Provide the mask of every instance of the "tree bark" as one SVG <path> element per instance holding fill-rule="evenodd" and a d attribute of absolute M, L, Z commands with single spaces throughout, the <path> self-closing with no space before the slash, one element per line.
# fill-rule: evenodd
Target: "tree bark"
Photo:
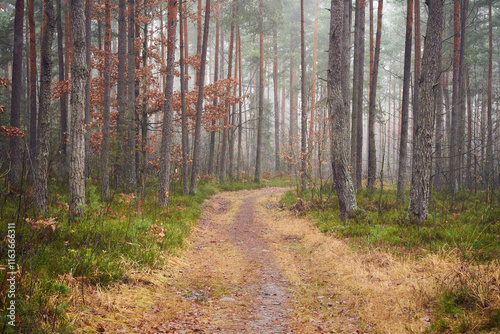
<path fill-rule="evenodd" d="M 332 132 L 331 133 L 331 146 L 333 175 L 339 201 L 340 213 L 340 217 L 344 222 L 351 212 L 357 208 L 354 188 L 350 174 L 348 157 L 349 153 L 349 109 L 345 107 L 342 85 L 342 53 L 343 39 L 345 38 L 343 21 L 344 9 L 344 0 L 331 0 L 331 9 L 330 35 L 329 44 L 328 91 L 329 110 L 331 117 Z"/>
<path fill-rule="evenodd" d="M 103 136 L 101 153 L 102 171 L 102 188 L 101 195 L 104 200 L 108 200 L 110 195 L 109 182 L 109 168 L 110 134 L 110 90 L 111 81 L 110 83 L 111 76 L 110 72 L 111 50 L 111 0 L 105 0 L 105 35 L 104 48 L 105 52 L 104 75 L 104 85 L 103 128 Z"/>
<path fill-rule="evenodd" d="M 218 81 L 219 67 L 219 37 L 220 31 L 218 18 L 216 22 L 215 42 L 214 77 L 214 83 Z M 215 130 L 212 130 L 210 134 L 209 162 L 208 173 L 210 175 L 212 175 L 214 170 L 215 148 Z M 216 96 L 213 101 L 213 106 L 217 106 L 218 101 Z M 212 126 L 215 126 L 216 122 L 212 120 Z"/>
<path fill-rule="evenodd" d="M 126 63 L 126 50 L 127 44 L 126 37 L 125 8 L 126 4 L 125 0 L 119 0 L 118 5 L 118 70 L 117 89 L 116 94 L 118 114 L 116 126 L 117 132 L 116 138 L 118 155 L 115 164 L 116 164 L 115 173 L 117 183 L 117 187 L 122 187 L 126 185 L 126 173 L 128 160 L 126 157 L 126 138 L 125 134 L 127 129 L 125 121 L 126 115 L 125 79 Z"/>
<path fill-rule="evenodd" d="M 198 97 L 196 107 L 196 115 L 195 132 L 193 156 L 192 172 L 191 177 L 190 193 L 194 195 L 197 191 L 197 181 L 199 165 L 199 161 L 201 136 L 201 123 L 203 104 L 203 99 L 205 75 L 205 68 L 208 40 L 210 13 L 210 0 L 206 0 L 205 19 L 203 33 L 203 40 L 201 54 L 201 58 L 200 75 Z"/>
<path fill-rule="evenodd" d="M 491 183 L 492 183 L 493 169 L 493 134 L 492 111 L 492 90 L 493 68 L 493 35 L 492 12 L 492 1 L 490 1 L 488 5 L 489 38 L 488 61 L 488 74 L 487 97 L 487 139 L 486 146 L 487 144 L 486 153 L 486 182 L 488 191 Z"/>
<path fill-rule="evenodd" d="M 63 174 L 66 169 L 67 172 L 67 153 L 68 131 L 68 121 L 67 98 L 67 94 L 65 93 L 60 95 L 59 101 L 60 113 L 60 134 L 61 158 Z M 62 19 L 61 0 L 56 0 L 57 20 L 56 26 L 57 28 L 58 61 L 58 69 L 59 83 L 64 82 L 65 78 L 64 53 L 63 44 L 63 40 L 64 36 L 62 28 Z"/>
<path fill-rule="evenodd" d="M 30 88 L 30 140 L 29 144 L 30 150 L 30 160 L 32 161 L 36 157 L 37 115 L 37 104 L 36 100 L 37 88 L 37 72 L 36 49 L 36 34 L 35 29 L 34 6 L 34 0 L 29 0 L 28 3 L 29 28 L 30 54 L 30 75 Z"/>
<path fill-rule="evenodd" d="M 435 108 L 436 91 L 438 87 L 435 83 L 439 80 L 441 57 L 442 29 L 444 0 L 428 0 L 429 12 L 423 58 L 422 61 L 422 69 L 419 86 L 419 106 L 415 130 L 415 142 L 413 154 L 411 193 L 408 215 L 422 222 L 426 220 L 427 216 L 430 191 L 430 177 L 432 166 L 432 143 L 433 123 Z"/>
<path fill-rule="evenodd" d="M 453 23 L 454 21 L 453 66 L 452 109 L 451 135 L 450 139 L 450 168 L 449 185 L 451 193 L 455 193 L 458 191 L 459 165 L 459 157 L 460 153 L 458 136 L 459 134 L 459 125 L 460 121 L 459 116 L 459 82 L 460 54 L 460 0 L 454 0 L 454 16 Z"/>
<path fill-rule="evenodd" d="M 85 88 L 89 71 L 86 60 L 85 23 L 85 0 L 71 0 L 71 12 L 73 40 L 72 85 L 70 104 L 72 113 L 71 118 L 70 147 L 70 171 L 69 212 L 70 220 L 83 215 L 85 211 L 85 141 L 84 135 L 85 131 Z"/>
<path fill-rule="evenodd" d="M 89 176 L 90 172 L 90 132 L 88 128 L 90 121 L 91 88 L 91 24 L 92 4 L 92 0 L 86 0 L 85 15 L 86 20 L 85 23 L 85 32 L 86 54 L 86 64 L 89 71 L 89 75 L 87 77 L 85 89 L 85 120 L 84 118 L 85 126 L 84 138 L 85 144 L 85 164 L 84 162 L 85 169 L 84 174 L 86 180 Z"/>
<path fill-rule="evenodd" d="M 363 101 L 364 65 L 365 47 L 364 43 L 365 33 L 365 10 L 366 4 L 365 0 L 359 0 L 359 34 L 358 38 L 359 48 L 359 56 L 358 73 L 357 78 L 359 78 L 357 87 L 358 93 L 357 106 L 356 137 L 357 135 L 356 146 L 356 178 L 355 185 L 357 189 L 362 189 L 362 167 L 363 145 Z"/>
<path fill-rule="evenodd" d="M 259 98 L 258 105 L 257 128 L 257 139 L 256 156 L 255 173 L 254 182 L 259 184 L 261 176 L 261 167 L 262 145 L 262 136 L 263 114 L 264 92 L 264 56 L 263 23 L 263 0 L 259 0 L 259 52 L 260 56 L 259 67 Z"/>
<path fill-rule="evenodd" d="M 47 208 L 48 189 L 47 184 L 48 162 L 50 134 L 50 113 L 51 91 L 52 67 L 52 56 L 51 51 L 53 38 L 54 28 L 53 5 L 52 0 L 44 0 L 44 6 L 46 26 L 42 41 L 41 50 L 40 83 L 39 110 L 37 132 L 37 155 L 34 166 L 34 190 L 35 200 L 39 212 L 45 212 Z"/>
<path fill-rule="evenodd" d="M 277 28 L 276 24 L 273 28 L 273 49 L 274 53 L 273 64 L 273 79 L 274 99 L 275 135 L 275 171 L 277 174 L 280 170 L 280 111 L 279 106 L 278 83 L 278 47 Z M 241 71 L 240 76 L 241 78 Z"/>
<path fill-rule="evenodd" d="M 189 191 L 189 170 L 188 166 L 189 154 L 189 144 L 187 128 L 186 98 L 186 83 L 185 74 L 184 51 L 184 23 L 183 3 L 179 1 L 179 22 L 180 54 L 180 74 L 181 96 L 181 121 L 182 143 L 182 175 L 183 193 L 188 195 Z M 209 174 L 211 174 L 210 167 L 209 169 Z"/>
<path fill-rule="evenodd" d="M 160 177 L 159 194 L 158 199 L 160 206 L 167 207 L 169 198 L 170 174 L 171 142 L 173 115 L 172 105 L 173 95 L 173 87 L 175 55 L 175 50 L 177 15 L 177 0 L 168 0 L 168 29 L 167 60 L 165 94 L 165 102 L 163 108 L 164 115 L 163 119 L 161 147 L 160 164 Z"/>
<path fill-rule="evenodd" d="M 411 65 L 412 39 L 413 11 L 413 0 L 407 0 L 407 15 L 405 40 L 404 63 L 403 85 L 402 92 L 401 122 L 400 133 L 399 168 L 398 166 L 397 198 L 398 202 L 405 203 L 405 195 L 407 175 L 408 153 L 408 122 L 410 97 L 409 93 L 410 89 Z"/>
<path fill-rule="evenodd" d="M 135 150 L 136 145 L 135 134 L 136 130 L 135 121 L 136 117 L 135 76 L 135 19 L 134 0 L 128 0 L 128 79 L 128 84 L 127 95 L 128 99 L 127 103 L 128 111 L 127 115 L 128 127 L 128 135 L 126 155 L 126 184 L 128 188 L 135 191 L 137 184 Z"/>
<path fill-rule="evenodd" d="M 318 24 L 318 9 L 319 5 L 318 0 L 316 0 L 315 5 L 315 18 L 314 22 L 313 45 L 312 70 L 311 98 L 310 116 L 309 137 L 309 145 L 308 149 L 310 168 L 312 174 L 312 161 L 311 163 L 313 153 L 315 133 L 314 129 L 316 120 L 315 121 L 316 107 L 316 86 L 317 64 L 317 46 Z"/>
<path fill-rule="evenodd" d="M 300 0 L 300 4 L 301 16 L 300 20 L 301 24 L 301 91 L 301 174 L 301 190 L 306 191 L 307 153 L 307 112 L 306 114 L 307 106 L 307 98 L 305 84 L 306 79 L 305 48 L 305 41 L 304 18 L 304 0 Z"/>
<path fill-rule="evenodd" d="M 376 159 L 375 131 L 376 109 L 376 90 L 378 74 L 378 68 L 380 57 L 381 29 L 382 31 L 382 18 L 383 0 L 378 0 L 378 14 L 376 38 L 374 59 L 372 71 L 372 75 L 369 98 L 369 111 L 368 134 L 369 138 L 368 159 L 368 180 L 367 187 L 373 192 L 375 183 L 377 166 Z"/>
<path fill-rule="evenodd" d="M 21 126 L 20 121 L 21 111 L 22 79 L 23 43 L 24 30 L 23 26 L 24 18 L 24 0 L 16 0 L 15 5 L 14 30 L 14 40 L 12 66 L 12 86 L 11 103 L 10 126 L 16 128 L 20 129 Z M 19 166 L 20 162 L 19 145 L 19 137 L 16 136 L 10 139 L 9 147 L 10 163 L 9 182 L 16 187 L 19 183 Z"/>

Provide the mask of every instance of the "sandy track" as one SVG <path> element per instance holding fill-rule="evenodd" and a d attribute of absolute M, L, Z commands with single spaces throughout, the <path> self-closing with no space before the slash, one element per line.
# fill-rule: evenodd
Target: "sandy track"
<path fill-rule="evenodd" d="M 427 284 L 425 268 L 428 263 L 410 265 L 379 252 L 354 252 L 346 242 L 320 233 L 310 220 L 296 216 L 292 212 L 279 208 L 278 201 L 285 189 L 266 188 L 260 190 L 229 192 L 216 195 L 203 205 L 203 215 L 188 241 L 189 245 L 176 256 L 170 257 L 166 268 L 148 273 L 135 273 L 130 284 L 121 284 L 105 290 L 91 289 L 85 299 L 91 302 L 75 311 L 78 333 L 106 332 L 117 333 L 394 333 L 420 332 L 430 325 L 432 309 L 426 310 L 421 297 L 421 284 Z"/>

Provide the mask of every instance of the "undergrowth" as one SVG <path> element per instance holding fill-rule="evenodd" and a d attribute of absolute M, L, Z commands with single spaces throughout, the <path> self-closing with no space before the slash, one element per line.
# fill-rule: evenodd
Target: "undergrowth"
<path fill-rule="evenodd" d="M 358 209 L 343 223 L 339 217 L 338 200 L 330 184 L 320 189 L 309 190 L 299 194 L 295 191 L 289 191 L 281 198 L 281 204 L 300 214 L 310 216 L 322 232 L 349 240 L 352 247 L 364 250 L 376 249 L 390 252 L 396 255 L 418 259 L 432 253 L 453 252 L 460 262 L 453 273 L 436 279 L 440 287 L 440 293 L 433 300 L 436 319 L 428 330 L 435 333 L 458 332 L 500 331 L 500 267 L 498 261 L 500 257 L 500 205 L 487 200 L 486 194 L 481 192 L 475 193 L 462 192 L 453 196 L 446 193 L 432 192 L 427 221 L 420 223 L 414 223 L 407 218 L 408 194 L 405 203 L 397 203 L 396 198 L 396 189 L 390 186 L 383 191 L 378 189 L 373 193 L 365 189 L 358 191 L 357 196 Z"/>
<path fill-rule="evenodd" d="M 68 193 L 55 179 L 50 182 L 48 211 L 43 215 L 37 216 L 30 187 L 14 196 L 2 196 L 0 204 L 1 235 L 0 252 L 2 258 L 6 258 L 8 248 L 7 223 L 15 223 L 16 261 L 17 266 L 15 299 L 16 313 L 16 327 L 6 326 L 7 318 L 8 271 L 5 265 L 0 266 L 0 307 L 2 311 L 0 322 L 0 331 L 20 333 L 71 333 L 74 329 L 65 315 L 69 298 L 79 298 L 84 302 L 86 286 L 91 285 L 104 287 L 113 282 L 126 282 L 131 272 L 159 268 L 164 265 L 168 255 L 174 253 L 183 246 L 183 241 L 189 234 L 193 225 L 201 215 L 200 205 L 204 200 L 222 190 L 249 189 L 266 186 L 289 186 L 288 178 L 269 178 L 258 184 L 248 181 L 219 184 L 214 178 L 204 177 L 199 181 L 197 195 L 191 196 L 182 194 L 182 187 L 179 182 L 171 184 L 171 189 L 168 209 L 157 206 L 157 180 L 149 180 L 144 201 L 132 193 L 114 192 L 110 201 L 101 201 L 100 184 L 94 180 L 87 180 L 86 203 L 86 215 L 72 222 L 68 223 Z M 70 284 L 80 286 L 78 296 L 71 296 Z"/>

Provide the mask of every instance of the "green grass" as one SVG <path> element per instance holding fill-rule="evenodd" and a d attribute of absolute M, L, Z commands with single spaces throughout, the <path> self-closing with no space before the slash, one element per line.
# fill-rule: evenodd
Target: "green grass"
<path fill-rule="evenodd" d="M 2 198 L 0 203 L 1 233 L 4 237 L 7 232 L 7 223 L 16 222 L 16 248 L 18 269 L 16 292 L 16 333 L 46 333 L 50 332 L 69 333 L 73 331 L 64 315 L 70 290 L 63 278 L 68 275 L 92 285 L 105 286 L 113 282 L 127 281 L 130 270 L 139 270 L 162 267 L 167 255 L 174 253 L 184 245 L 184 241 L 202 213 L 200 205 L 209 197 L 220 191 L 251 189 L 269 186 L 291 186 L 288 178 L 266 179 L 258 184 L 247 180 L 219 184 L 215 179 L 203 178 L 198 182 L 198 193 L 194 196 L 183 195 L 181 183 L 172 183 L 168 209 L 157 206 L 157 180 L 149 180 L 144 202 L 132 194 L 115 192 L 109 202 L 101 201 L 99 183 L 89 180 L 86 191 L 86 214 L 72 223 L 68 222 L 67 202 L 69 197 L 54 179 L 50 184 L 50 194 L 48 212 L 43 216 L 36 217 L 35 207 L 29 191 L 24 193 L 22 198 L 18 197 Z M 6 270 L 0 270 L 0 307 L 3 311 L 0 317 L 0 331 L 6 322 Z M 0 254 L 7 254 L 7 243 L 0 244 Z M 7 325 L 6 334 L 13 328 Z"/>
<path fill-rule="evenodd" d="M 456 250 L 461 262 L 460 273 L 444 285 L 441 293 L 434 305 L 436 319 L 427 331 L 432 333 L 494 331 L 500 331 L 500 309 L 490 309 L 490 303 L 496 300 L 497 291 L 494 284 L 495 280 L 485 266 L 478 266 L 500 258 L 500 203 L 488 203 L 484 193 L 472 193 L 462 192 L 454 196 L 444 193 L 432 192 L 427 221 L 420 223 L 407 219 L 407 212 L 409 197 L 407 193 L 406 204 L 401 204 L 396 201 L 396 190 L 390 187 L 382 192 L 377 189 L 374 194 L 364 189 L 357 193 L 357 203 L 359 208 L 347 221 L 342 222 L 339 217 L 338 200 L 330 185 L 324 186 L 322 190 L 312 189 L 298 195 L 294 189 L 285 193 L 280 202 L 294 211 L 301 207 L 301 214 L 310 216 L 322 232 L 350 240 L 352 247 L 360 249 L 381 249 L 395 254 L 416 257 L 424 256 L 430 252 L 439 252 L 443 250 Z M 477 314 L 476 319 L 483 319 L 472 324 L 470 314 Z"/>
<path fill-rule="evenodd" d="M 500 257 L 500 204 L 487 204 L 482 199 L 483 194 L 469 194 L 461 193 L 456 197 L 449 197 L 445 194 L 432 193 L 428 217 L 424 223 L 416 223 L 407 219 L 407 204 L 401 204 L 396 201 L 396 190 L 390 188 L 381 192 L 377 190 L 373 194 L 364 189 L 358 192 L 357 199 L 359 210 L 345 222 L 340 221 L 338 209 L 338 201 L 334 193 L 323 191 L 321 200 L 317 192 L 308 191 L 300 194 L 300 198 L 305 204 L 305 214 L 309 215 L 315 220 L 318 227 L 322 232 L 335 234 L 340 237 L 349 238 L 359 247 L 366 248 L 385 248 L 394 252 L 436 252 L 444 248 L 457 248 L 465 260 L 471 260 L 481 262 L 486 262 Z M 282 205 L 292 207 L 299 199 L 295 191 L 288 191 L 281 200 Z"/>

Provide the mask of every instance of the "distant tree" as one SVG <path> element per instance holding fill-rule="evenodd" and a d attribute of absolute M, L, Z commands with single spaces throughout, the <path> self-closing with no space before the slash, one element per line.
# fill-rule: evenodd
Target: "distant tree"
<path fill-rule="evenodd" d="M 259 0 L 259 55 L 260 53 L 259 62 L 259 100 L 258 104 L 257 127 L 257 141 L 256 154 L 255 173 L 254 182 L 259 183 L 261 175 L 261 169 L 262 147 L 263 146 L 262 139 L 263 114 L 264 94 L 264 40 L 263 33 L 264 35 L 263 18 L 263 0 Z"/>
<path fill-rule="evenodd" d="M 126 185 L 126 174 L 127 166 L 125 137 L 126 131 L 126 96 L 125 92 L 126 84 L 125 80 L 126 64 L 126 51 L 127 47 L 125 10 L 126 4 L 126 0 L 119 0 L 118 3 L 118 74 L 116 95 L 118 114 L 116 124 L 116 139 L 118 155 L 115 164 L 115 176 L 118 188 Z"/>
<path fill-rule="evenodd" d="M 37 104 L 36 100 L 37 94 L 37 76 L 36 37 L 35 26 L 34 5 L 34 0 L 29 0 L 28 3 L 29 31 L 30 37 L 29 36 L 30 46 L 30 63 L 29 67 L 30 71 L 29 75 L 30 77 L 30 88 L 29 86 L 30 94 L 30 141 L 29 146 L 31 159 L 36 158 L 36 141 L 37 113 Z"/>
<path fill-rule="evenodd" d="M 435 84 L 439 79 L 440 74 L 441 54 L 443 19 L 443 14 L 444 0 L 430 0 L 427 2 L 429 14 L 426 31 L 426 36 L 422 61 L 422 69 L 419 87 L 420 92 L 419 97 L 419 106 L 415 129 L 415 142 L 413 154 L 412 176 L 410 202 L 408 210 L 408 215 L 415 218 L 421 222 L 426 220 L 427 216 L 430 191 L 430 184 L 432 155 L 433 125 L 435 107 L 436 91 L 439 87 Z"/>
<path fill-rule="evenodd" d="M 61 159 L 63 170 L 67 170 L 67 152 L 68 130 L 68 121 L 67 98 L 67 93 L 65 89 L 60 95 L 59 99 L 60 119 L 60 133 Z M 56 24 L 57 34 L 58 60 L 58 79 L 60 84 L 64 83 L 66 78 L 65 69 L 63 40 L 64 36 L 62 25 L 63 15 L 62 16 L 61 0 L 56 0 L 57 20 Z"/>
<path fill-rule="evenodd" d="M 278 46 L 277 27 L 276 22 L 273 28 L 273 89 L 274 95 L 275 131 L 275 171 L 279 173 L 280 167 L 280 114 L 279 105 L 278 82 Z M 241 78 L 241 72 L 240 75 Z"/>

